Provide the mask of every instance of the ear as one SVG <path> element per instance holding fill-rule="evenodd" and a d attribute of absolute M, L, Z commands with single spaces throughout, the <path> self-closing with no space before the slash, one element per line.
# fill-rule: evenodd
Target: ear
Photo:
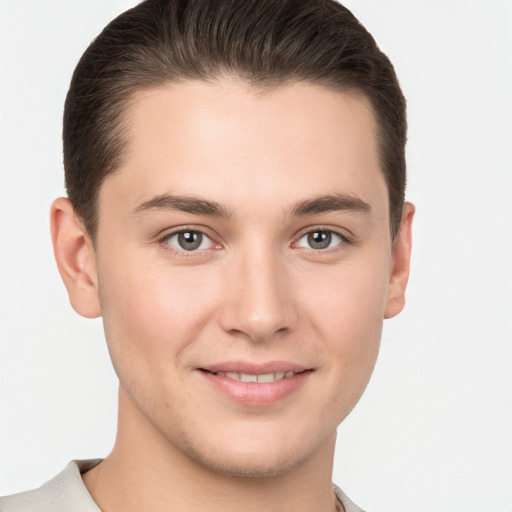
<path fill-rule="evenodd" d="M 51 233 L 55 257 L 59 272 L 66 287 L 72 307 L 79 314 L 88 318 L 95 318 L 101 316 L 101 311 L 98 292 L 98 285 L 96 265 L 96 256 L 92 242 L 85 228 L 77 216 L 68 198 L 58 198 L 52 204 L 50 214 Z"/>
<path fill-rule="evenodd" d="M 401 222 L 399 231 L 393 242 L 392 249 L 392 257 L 390 279 L 388 290 L 387 302 L 385 310 L 384 319 L 392 318 L 402 311 L 405 305 L 405 292 L 409 276 L 412 241 L 412 223 L 415 211 L 415 207 L 410 203 L 405 203 L 403 209 Z"/>

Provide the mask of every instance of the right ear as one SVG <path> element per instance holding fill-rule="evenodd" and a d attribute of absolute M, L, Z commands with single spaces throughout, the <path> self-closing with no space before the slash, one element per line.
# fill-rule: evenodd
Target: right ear
<path fill-rule="evenodd" d="M 71 304 L 74 310 L 81 315 L 88 318 L 95 318 L 101 316 L 101 310 L 98 291 L 98 285 L 96 261 L 96 256 L 92 241 L 83 224 L 77 216 L 68 198 L 60 197 L 52 203 L 50 214 L 51 233 L 54 253 L 59 272 L 66 287 Z"/>

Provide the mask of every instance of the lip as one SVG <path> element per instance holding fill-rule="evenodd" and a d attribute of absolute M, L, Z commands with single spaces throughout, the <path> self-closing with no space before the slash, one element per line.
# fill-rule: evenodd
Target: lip
<path fill-rule="evenodd" d="M 228 361 L 230 362 L 225 362 L 201 367 L 201 369 L 211 372 L 231 372 L 252 374 L 254 375 L 261 374 L 293 371 L 297 373 L 306 371 L 308 368 L 302 365 L 284 361 L 271 361 L 263 363 L 257 363 L 245 361 Z"/>
<path fill-rule="evenodd" d="M 263 363 L 255 363 L 243 361 L 231 361 L 198 368 L 198 372 L 211 386 L 215 390 L 226 396 L 231 400 L 240 404 L 259 407 L 272 405 L 284 399 L 300 389 L 314 371 L 305 366 L 283 361 L 274 361 Z M 243 382 L 221 374 L 228 372 L 241 373 L 252 375 L 262 375 L 272 373 L 286 373 L 291 371 L 295 372 L 293 376 L 270 382 Z"/>

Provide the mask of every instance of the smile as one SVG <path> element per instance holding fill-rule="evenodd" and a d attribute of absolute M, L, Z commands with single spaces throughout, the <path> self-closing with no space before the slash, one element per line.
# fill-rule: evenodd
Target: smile
<path fill-rule="evenodd" d="M 313 369 L 288 363 L 279 362 L 260 364 L 234 362 L 210 366 L 206 368 L 200 368 L 200 373 L 215 393 L 244 406 L 261 407 L 269 406 L 280 401 L 293 394 L 297 393 L 308 380 L 313 373 Z"/>
<path fill-rule="evenodd" d="M 238 381 L 248 383 L 270 383 L 278 381 L 284 379 L 293 377 L 297 373 L 303 373 L 301 372 L 295 372 L 293 370 L 285 372 L 268 373 L 262 374 L 254 374 L 231 372 L 211 372 L 212 374 L 221 376 Z"/>

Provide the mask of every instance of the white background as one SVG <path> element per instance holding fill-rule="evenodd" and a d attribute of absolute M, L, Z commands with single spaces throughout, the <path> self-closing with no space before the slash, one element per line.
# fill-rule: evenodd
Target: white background
<path fill-rule="evenodd" d="M 340 429 L 334 478 L 356 503 L 372 512 L 470 511 L 487 512 L 512 512 L 512 0 L 451 0 L 351 0 L 346 3 L 374 35 L 394 63 L 408 101 L 410 130 L 408 150 L 409 180 L 408 198 L 417 205 L 412 273 L 406 310 L 396 319 L 386 322 L 380 359 L 364 398 Z M 72 70 L 89 42 L 113 16 L 136 3 L 128 0 L 0 0 L 0 496 L 38 486 L 61 470 L 70 459 L 106 456 L 113 443 L 116 424 L 116 381 L 105 346 L 100 320 L 85 320 L 73 313 L 53 261 L 48 226 L 48 207 L 53 198 L 64 193 L 60 135 L 62 106 Z"/>

